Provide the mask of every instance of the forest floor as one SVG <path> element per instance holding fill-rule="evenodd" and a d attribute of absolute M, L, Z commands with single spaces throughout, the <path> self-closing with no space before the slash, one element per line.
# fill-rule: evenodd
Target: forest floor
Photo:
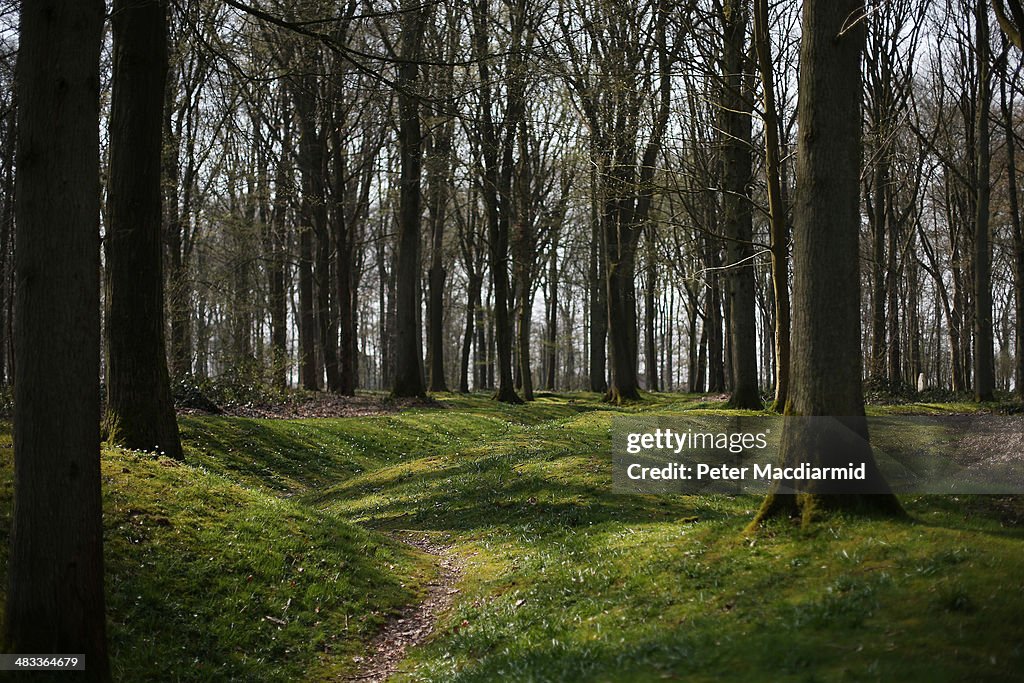
<path fill-rule="evenodd" d="M 807 529 L 779 520 L 755 535 L 744 532 L 761 500 L 755 496 L 622 495 L 612 492 L 609 429 L 614 415 L 631 412 L 657 416 L 723 412 L 718 397 L 655 395 L 639 406 L 607 407 L 593 394 L 542 394 L 530 406 L 500 406 L 482 395 L 436 397 L 444 405 L 353 417 L 290 419 L 181 415 L 186 463 L 108 447 L 103 455 L 109 629 L 114 673 L 117 680 L 374 680 L 393 669 L 395 681 L 612 681 L 1013 680 L 1024 667 L 1024 500 L 1006 496 L 904 496 L 910 520 L 863 519 L 835 516 Z M 0 545 L 5 546 L 10 523 L 11 457 L 9 426 L 0 435 Z M 870 409 L 878 414 L 971 412 L 971 404 L 914 404 Z M 6 551 L 0 547 L 0 573 L 6 573 Z"/>

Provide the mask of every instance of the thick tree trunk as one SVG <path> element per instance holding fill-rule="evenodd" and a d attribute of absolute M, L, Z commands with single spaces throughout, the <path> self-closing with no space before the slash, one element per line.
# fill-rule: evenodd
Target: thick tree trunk
<path fill-rule="evenodd" d="M 505 215 L 492 215 L 489 219 L 490 263 L 493 285 L 493 314 L 494 336 L 497 352 L 497 391 L 494 397 L 500 401 L 510 403 L 521 403 L 522 399 L 516 394 L 514 386 L 512 355 L 512 323 L 508 308 L 509 288 L 507 267 L 508 261 L 508 236 L 509 230 L 507 212 L 500 212 Z"/>
<path fill-rule="evenodd" d="M 5 653 L 83 653 L 88 666 L 81 680 L 110 681 L 106 643 L 99 426 L 100 422 L 99 141 L 100 48 L 105 9 L 103 2 L 38 0 L 21 4 L 17 71 L 18 131 L 16 194 L 17 246 L 15 268 L 18 285 L 16 307 L 14 433 L 14 501 L 8 561 L 4 627 Z M 138 142 L 156 144 L 156 161 L 149 169 L 156 181 L 156 224 L 145 226 L 155 231 L 159 254 L 159 174 L 160 110 L 157 104 L 155 131 Z M 140 29 L 140 38 L 162 46 L 162 37 Z M 127 55 L 121 42 L 120 60 Z"/>
<path fill-rule="evenodd" d="M 105 425 L 110 441 L 134 449 L 163 452 L 179 460 L 183 455 L 170 390 L 164 339 L 164 302 L 162 266 L 162 160 L 164 88 L 167 71 L 167 7 L 163 2 L 118 0 L 113 17 L 114 43 L 113 89 L 110 122 L 110 172 L 106 247 L 107 399 Z"/>
<path fill-rule="evenodd" d="M 621 200 L 609 202 L 604 215 L 604 240 L 606 244 L 608 332 L 611 381 L 604 400 L 614 403 L 641 400 L 637 370 L 638 357 L 636 319 L 635 264 L 638 230 L 633 222 L 633 217 L 622 208 Z"/>
<path fill-rule="evenodd" d="M 1014 335 L 1015 339 L 1014 356 L 1014 387 L 1017 398 L 1024 401 L 1024 235 L 1019 204 L 1013 112 L 1006 91 L 1008 73 L 1001 80 L 1001 97 L 1003 124 L 1008 143 L 1006 154 L 1008 170 L 1007 183 L 1007 191 L 1014 249 L 1013 268 L 1014 314 Z M 1017 74 L 1013 74 L 1015 83 Z"/>
<path fill-rule="evenodd" d="M 978 0 L 976 7 L 976 52 L 978 68 L 978 85 L 976 123 L 977 176 L 976 197 L 976 211 L 973 262 L 974 290 L 974 372 L 975 400 L 980 401 L 992 401 L 994 397 L 993 315 L 992 308 L 990 226 L 990 150 L 989 117 L 991 105 L 988 3 Z"/>
<path fill-rule="evenodd" d="M 526 401 L 534 401 L 533 382 L 531 364 L 531 345 L 532 307 L 531 294 L 528 290 L 532 287 L 525 276 L 519 284 L 521 303 L 519 309 L 519 318 L 517 327 L 518 337 L 517 342 L 519 353 L 519 366 L 521 378 L 522 398 Z"/>
<path fill-rule="evenodd" d="M 398 81 L 401 88 L 398 94 L 399 116 L 399 139 L 401 167 L 396 268 L 396 320 L 392 395 L 398 397 L 424 397 L 426 393 L 423 368 L 420 303 L 421 299 L 420 274 L 422 136 L 419 103 L 414 93 L 419 81 L 419 65 L 413 60 L 419 55 L 427 13 L 427 8 L 417 8 L 403 14 L 401 40 L 403 61 L 398 68 Z"/>
<path fill-rule="evenodd" d="M 859 176 L 861 164 L 860 58 L 865 36 L 863 22 L 849 23 L 849 18 L 863 15 L 863 0 L 805 0 L 801 52 L 796 220 L 794 239 L 794 292 L 793 381 L 786 414 L 792 416 L 831 416 L 844 428 L 838 431 L 859 437 L 862 447 L 856 457 L 864 459 L 868 473 L 862 491 L 884 491 L 887 487 L 876 465 L 869 444 L 863 404 L 860 314 L 859 232 L 860 228 Z M 765 499 L 754 523 L 774 515 L 800 513 L 806 524 L 819 511 L 832 509 L 880 511 L 899 514 L 901 507 L 893 494 L 856 493 L 853 486 L 848 494 L 823 493 L 815 481 L 778 481 L 776 490 Z M 805 420 L 787 420 L 782 439 L 781 461 L 788 465 L 799 462 L 828 463 L 843 451 L 835 447 L 842 435 L 813 428 Z M 794 488 L 798 495 L 779 494 L 779 487 Z"/>
<path fill-rule="evenodd" d="M 299 147 L 298 164 L 301 176 L 302 208 L 299 229 L 298 299 L 299 367 L 300 383 L 304 389 L 315 391 L 321 389 L 321 376 L 317 353 L 317 329 L 315 313 L 313 264 L 314 256 L 315 213 L 318 194 L 316 188 L 322 164 L 318 164 L 317 154 L 320 147 L 316 139 L 315 122 L 310 93 L 305 92 L 307 85 L 301 85 L 293 94 L 293 101 L 299 114 Z"/>
<path fill-rule="evenodd" d="M 722 10 L 724 36 L 722 65 L 724 78 L 721 113 L 723 178 L 723 224 L 726 240 L 729 305 L 729 326 L 732 393 L 729 404 L 733 408 L 763 409 L 758 383 L 757 364 L 753 248 L 752 200 L 749 195 L 753 177 L 752 166 L 752 93 L 745 91 L 746 56 L 745 39 L 749 17 L 745 0 L 726 0 Z"/>
<path fill-rule="evenodd" d="M 923 333 L 920 314 L 921 297 L 920 286 L 920 276 L 916 256 L 911 255 L 907 260 L 907 266 L 908 282 L 907 321 L 909 345 L 909 378 L 910 384 L 913 389 L 918 388 L 919 377 L 923 370 L 921 348 Z"/>
<path fill-rule="evenodd" d="M 300 168 L 302 179 L 304 224 L 300 239 L 300 316 L 309 327 L 307 337 L 302 340 L 303 361 L 308 363 L 307 353 L 312 355 L 312 369 L 315 373 L 315 386 L 309 386 L 304 379 L 304 388 L 319 389 L 322 381 L 320 360 L 327 379 L 327 388 L 334 393 L 339 387 L 337 356 L 337 323 L 332 311 L 332 290 L 335 285 L 330 258 L 333 245 L 329 232 L 327 204 L 328 198 L 328 185 L 326 175 L 326 137 L 322 126 L 318 126 L 315 101 L 317 85 L 309 78 L 305 78 L 299 94 L 294 97 L 300 129 Z M 308 282 L 303 283 L 303 268 L 307 269 Z M 303 303 L 304 293 L 309 296 L 307 309 Z M 300 336 L 304 325 L 300 324 Z"/>

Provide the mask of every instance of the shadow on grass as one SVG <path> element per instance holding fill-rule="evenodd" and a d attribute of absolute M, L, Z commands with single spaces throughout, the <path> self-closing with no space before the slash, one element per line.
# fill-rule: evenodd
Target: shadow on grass
<path fill-rule="evenodd" d="M 923 527 L 986 535 L 1016 540 L 1024 540 L 1024 497 L 1008 495 L 969 495 L 951 496 L 934 494 L 915 498 L 910 512 L 912 523 Z"/>

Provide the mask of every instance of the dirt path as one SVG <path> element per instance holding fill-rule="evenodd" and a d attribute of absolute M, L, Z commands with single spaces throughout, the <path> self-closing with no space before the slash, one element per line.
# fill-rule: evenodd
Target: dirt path
<path fill-rule="evenodd" d="M 368 657 L 358 658 L 358 671 L 343 680 L 371 683 L 383 683 L 398 670 L 408 648 L 423 642 L 432 632 L 438 618 L 453 602 L 458 590 L 454 587 L 462 572 L 462 568 L 447 547 L 432 543 L 427 536 L 412 534 L 397 539 L 435 557 L 439 573 L 428 586 L 428 593 L 423 601 L 406 609 L 402 614 L 387 623 L 382 631 L 370 645 Z"/>

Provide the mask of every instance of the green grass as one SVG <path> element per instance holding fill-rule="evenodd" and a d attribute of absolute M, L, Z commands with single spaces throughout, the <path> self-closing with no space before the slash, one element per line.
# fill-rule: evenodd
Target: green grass
<path fill-rule="evenodd" d="M 116 450 L 104 451 L 109 606 L 115 672 L 120 680 L 170 679 L 319 680 L 347 670 L 388 613 L 418 598 L 431 572 L 424 558 L 386 539 L 395 530 L 424 532 L 451 545 L 465 567 L 456 602 L 428 643 L 410 652 L 398 681 L 770 681 L 1011 680 L 1024 670 L 1024 507 L 1016 497 L 905 497 L 910 522 L 835 516 L 807 530 L 777 521 L 752 538 L 744 534 L 759 498 L 615 495 L 611 491 L 609 427 L 617 411 L 670 415 L 695 410 L 713 414 L 723 406 L 696 396 L 652 395 L 642 404 L 615 409 L 586 394 L 545 394 L 530 406 L 500 406 L 482 396 L 440 396 L 445 407 L 367 418 L 279 421 L 205 417 L 181 418 L 188 462 L 183 467 Z M 872 412 L 957 413 L 972 410 L 969 404 L 922 404 Z M 9 447 L 0 492 L 10 496 Z M 3 506 L 2 533 L 6 538 L 10 506 Z"/>
<path fill-rule="evenodd" d="M 425 557 L 379 534 L 358 527 L 328 511 L 316 510 L 258 486 L 246 487 L 198 466 L 116 449 L 102 451 L 107 601 L 111 664 L 116 681 L 220 680 L 275 681 L 324 678 L 353 669 L 353 661 L 390 615 L 419 598 L 434 569 Z M 0 540 L 3 546 L 0 573 L 6 574 L 6 549 L 11 513 L 11 455 L 9 426 L 2 443 Z"/>

